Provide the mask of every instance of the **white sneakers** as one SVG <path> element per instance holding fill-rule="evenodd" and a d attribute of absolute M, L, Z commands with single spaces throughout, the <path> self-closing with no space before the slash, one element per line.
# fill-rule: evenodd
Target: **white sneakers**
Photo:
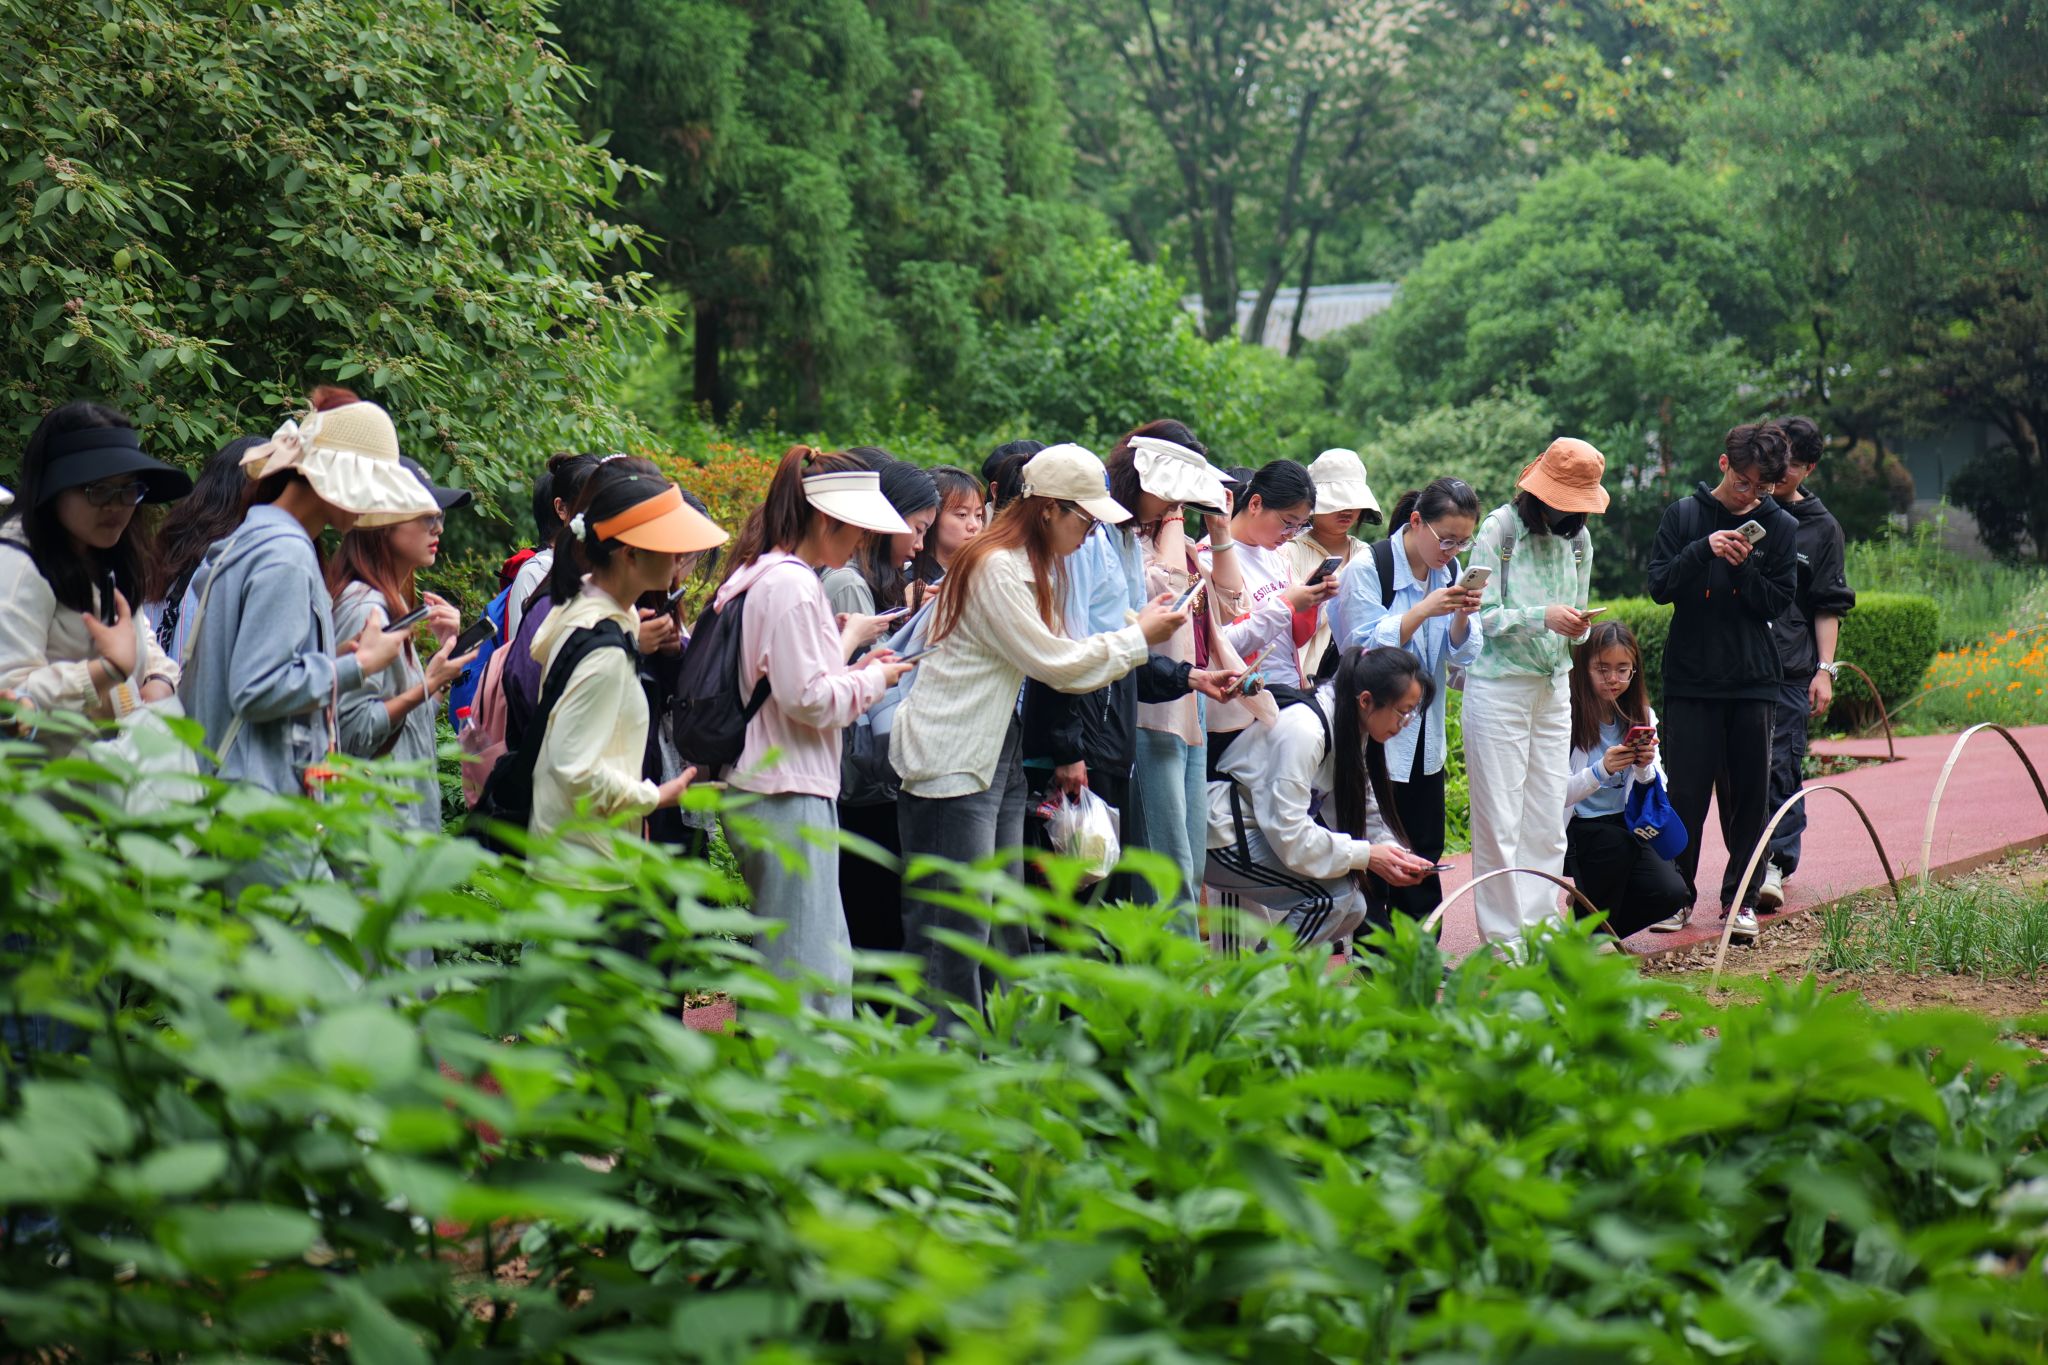
<path fill-rule="evenodd" d="M 1691 918 L 1693 908 L 1689 905 L 1683 907 L 1664 920 L 1653 923 L 1648 927 L 1651 932 L 1672 933 L 1684 929 Z"/>
<path fill-rule="evenodd" d="M 1757 939 L 1759 929 L 1756 911 L 1745 907 L 1737 909 L 1733 912 L 1733 928 L 1730 935 L 1732 941 L 1748 943 L 1752 943 Z"/>
<path fill-rule="evenodd" d="M 1782 907 L 1785 899 L 1784 886 L 1784 874 L 1775 863 L 1767 863 L 1764 879 L 1758 893 L 1759 907 L 1767 911 L 1774 911 Z"/>

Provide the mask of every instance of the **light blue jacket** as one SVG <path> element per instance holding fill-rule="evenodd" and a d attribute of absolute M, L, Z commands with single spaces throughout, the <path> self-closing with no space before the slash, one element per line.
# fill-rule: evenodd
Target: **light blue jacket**
<path fill-rule="evenodd" d="M 1333 635 L 1341 647 L 1406 647 L 1435 679 L 1438 694 L 1421 726 L 1407 726 L 1386 745 L 1390 774 L 1397 781 L 1406 780 L 1412 771 L 1418 737 L 1424 745 L 1422 771 L 1429 775 L 1442 770 L 1445 760 L 1446 687 L 1450 666 L 1467 667 L 1481 654 L 1482 634 L 1476 613 L 1469 621 L 1469 631 L 1463 644 L 1454 647 L 1450 641 L 1451 617 L 1436 617 L 1423 622 L 1404 646 L 1400 638 L 1400 619 L 1429 593 L 1456 580 L 1461 571 L 1455 559 L 1447 568 L 1432 570 L 1423 582 L 1415 578 L 1405 550 L 1406 526 L 1393 532 L 1394 595 L 1391 609 L 1381 606 L 1382 591 L 1374 553 L 1355 554 L 1341 576 L 1339 591 L 1331 606 Z"/>

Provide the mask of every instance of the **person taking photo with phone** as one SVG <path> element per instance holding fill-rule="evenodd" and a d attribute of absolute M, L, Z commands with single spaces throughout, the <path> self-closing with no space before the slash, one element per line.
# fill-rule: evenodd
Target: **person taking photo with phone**
<path fill-rule="evenodd" d="M 388 632 L 396 625 L 402 647 L 389 666 L 342 695 L 337 714 L 339 751 L 361 757 L 390 757 L 419 769 L 412 782 L 418 797 L 399 810 L 400 823 L 431 834 L 443 827 L 435 732 L 439 700 L 474 656 L 475 650 L 455 651 L 462 624 L 455 608 L 439 596 L 418 591 L 416 574 L 436 564 L 447 511 L 470 504 L 471 492 L 437 485 L 410 458 L 400 461 L 434 501 L 438 511 L 394 524 L 350 529 L 325 571 L 340 636 L 352 638 L 364 632 L 374 615 Z M 421 622 L 436 642 L 436 653 L 422 662 L 415 640 L 416 630 L 403 621 L 423 610 Z"/>
<path fill-rule="evenodd" d="M 1571 675 L 1572 737 L 1571 772 L 1565 796 L 1569 807 L 1567 868 L 1577 889 L 1607 916 L 1605 928 L 1621 939 L 1669 917 L 1689 902 L 1690 892 L 1679 870 L 1630 828 L 1626 815 L 1628 798 L 1635 784 L 1665 780 L 1658 757 L 1657 716 L 1648 701 L 1639 645 L 1626 624 L 1598 621 L 1574 652 Z"/>
<path fill-rule="evenodd" d="M 43 712 L 66 711 L 102 719 L 128 716 L 149 702 L 172 696 L 180 676 L 177 668 L 139 616 L 155 571 L 149 524 L 137 512 L 145 504 L 170 502 L 190 492 L 190 478 L 144 453 L 140 438 L 125 414 L 102 404 L 78 400 L 46 414 L 29 438 L 21 464 L 20 497 L 0 523 L 0 689 Z M 47 753 L 58 754 L 75 748 L 76 739 L 53 729 L 40 734 Z"/>
<path fill-rule="evenodd" d="M 1658 526 L 1648 569 L 1650 596 L 1673 607 L 1663 664 L 1669 796 L 1690 838 L 1677 864 L 1692 894 L 1687 905 L 1655 928 L 1675 931 L 1686 924 L 1697 901 L 1701 837 L 1710 798 L 1716 801 L 1728 860 L 1718 894 L 1723 913 L 1733 915 L 1732 939 L 1754 941 L 1762 876 L 1738 885 L 1769 817 L 1773 724 L 1783 669 L 1772 625 L 1792 606 L 1796 587 L 1797 523 L 1769 493 L 1785 476 L 1790 447 L 1782 430 L 1768 424 L 1744 424 L 1729 430 L 1718 461 L 1721 479 L 1668 506 Z"/>
<path fill-rule="evenodd" d="M 1284 552 L 1295 582 L 1306 584 L 1330 577 L 1338 578 L 1365 553 L 1364 543 L 1351 534 L 1362 521 L 1377 525 L 1382 521 L 1382 510 L 1369 485 L 1364 464 L 1354 450 L 1335 448 L 1323 451 L 1307 468 L 1316 489 L 1315 511 L 1306 530 L 1286 545 Z M 1342 646 L 1333 637 L 1336 598 L 1297 614 L 1292 630 L 1299 645 L 1299 667 L 1304 679 L 1315 681 L 1332 675 Z"/>
<path fill-rule="evenodd" d="M 1068 562 L 1100 521 L 1122 524 L 1132 514 L 1109 496 L 1103 462 L 1079 445 L 1061 444 L 1037 451 L 1015 472 L 1016 486 L 990 526 L 961 550 L 938 601 L 930 637 L 933 647 L 894 722 L 890 757 L 903 782 L 899 816 L 905 860 L 928 854 L 966 865 L 1023 846 L 1027 791 L 1021 759 L 1020 693 L 1026 676 L 1072 694 L 1094 691 L 1130 672 L 1187 623 L 1163 593 L 1117 631 L 1073 637 L 1066 612 Z M 957 1027 L 956 1011 L 980 1009 L 984 992 L 980 964 L 931 937 L 938 928 L 990 943 L 990 919 L 933 898 L 986 900 L 986 894 L 937 874 L 905 885 L 904 917 L 908 950 L 925 958 L 925 982 L 946 1029 Z M 1022 934 L 1006 928 L 997 942 L 1012 955 L 1028 950 Z"/>
<path fill-rule="evenodd" d="M 1492 570 L 1482 593 L 1479 623 L 1486 640 L 1468 671 L 1461 717 L 1470 793 L 1474 876 L 1516 866 L 1561 876 L 1565 851 L 1565 795 L 1570 749 L 1569 648 L 1586 637 L 1592 558 L 1588 518 L 1607 509 L 1603 454 L 1584 440 L 1560 436 L 1521 473 L 1513 501 L 1491 512 L 1480 525 L 1469 563 Z M 1539 878 L 1509 876 L 1490 880 L 1474 891 L 1482 938 L 1519 955 L 1524 932 L 1557 919 L 1557 888 Z"/>
<path fill-rule="evenodd" d="M 1786 473 L 1774 489 L 1774 499 L 1796 522 L 1796 584 L 1792 605 L 1771 627 L 1783 669 L 1775 708 L 1769 810 L 1774 812 L 1802 786 L 1810 720 L 1825 716 L 1832 704 L 1837 667 L 1835 660 L 1841 619 L 1855 604 L 1855 593 L 1846 580 L 1844 534 L 1839 523 L 1807 485 L 1825 450 L 1825 440 L 1812 420 L 1797 415 L 1778 423 L 1790 446 Z M 1787 812 L 1774 836 L 1758 903 L 1761 910 L 1775 910 L 1784 904 L 1784 884 L 1798 869 L 1807 817 L 1804 802 Z"/>
<path fill-rule="evenodd" d="M 1444 696 L 1453 668 L 1467 669 L 1480 655 L 1483 637 L 1475 619 L 1482 599 L 1479 587 L 1468 586 L 1458 556 L 1471 548 L 1481 509 L 1476 492 L 1462 480 L 1446 477 L 1402 494 L 1395 505 L 1390 536 L 1357 557 L 1344 574 L 1331 609 L 1336 647 L 1395 647 L 1415 654 L 1434 687 L 1419 723 L 1407 725 L 1387 742 L 1393 801 L 1412 851 L 1436 864 L 1446 843 L 1446 736 Z M 1433 871 L 1412 886 L 1376 881 L 1371 888 L 1375 922 L 1384 922 L 1387 908 L 1422 920 L 1442 901 L 1441 877 Z M 1479 565 L 1468 574 L 1480 581 L 1492 571 Z"/>

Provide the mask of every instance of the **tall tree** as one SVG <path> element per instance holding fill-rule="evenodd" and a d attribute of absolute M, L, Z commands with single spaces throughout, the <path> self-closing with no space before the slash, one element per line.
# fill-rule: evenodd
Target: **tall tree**
<path fill-rule="evenodd" d="M 1166 221 L 1184 228 L 1209 337 L 1228 336 L 1234 327 L 1241 278 L 1249 261 L 1261 283 L 1245 336 L 1257 340 L 1281 282 L 1311 256 L 1313 244 L 1337 214 L 1375 194 L 1386 164 L 1384 134 L 1403 98 L 1402 80 L 1414 49 L 1447 14 L 1434 0 L 1189 0 L 1167 5 L 1151 0 L 1054 3 L 1066 66 L 1088 74 L 1088 95 L 1073 102 L 1081 144 L 1102 154 L 1138 123 L 1133 105 L 1163 152 L 1151 215 L 1121 214 L 1127 234 L 1144 250 L 1160 209 L 1172 205 Z M 1248 241 L 1244 221 L 1252 204 L 1261 204 L 1265 233 Z"/>
<path fill-rule="evenodd" d="M 627 204 L 636 221 L 660 237 L 660 275 L 687 297 L 694 321 L 692 396 L 722 418 L 742 400 L 806 423 L 820 417 L 831 382 L 882 399 L 916 381 L 931 396 L 971 368 L 989 319 L 1026 316 L 1058 297 L 1059 244 L 1085 217 L 1067 202 L 1070 174 L 1051 75 L 1041 58 L 1049 40 L 1030 8 L 1005 0 L 984 6 L 930 6 L 910 0 L 761 0 L 593 0 L 563 9 L 563 43 L 593 78 L 587 125 L 611 133 L 611 146 L 661 177 Z"/>
<path fill-rule="evenodd" d="M 373 23 L 364 5 L 331 0 L 276 6 L 221 6 L 216 13 L 158 0 L 0 0 L 0 115 L 12 209 L 0 222 L 0 320 L 10 361 L 0 373 L 0 421 L 24 434 L 52 404 L 86 394 L 121 404 L 147 430 L 158 452 L 196 460 L 233 434 L 268 431 L 318 381 L 346 382 L 391 408 L 409 451 L 488 494 L 509 490 L 524 461 L 560 447 L 618 446 L 633 433 L 630 418 L 606 398 L 622 332 L 650 302 L 643 275 L 606 276 L 602 263 L 640 234 L 605 217 L 625 165 L 585 140 L 566 111 L 579 94 L 575 74 L 552 45 L 538 0 L 381 0 Z"/>

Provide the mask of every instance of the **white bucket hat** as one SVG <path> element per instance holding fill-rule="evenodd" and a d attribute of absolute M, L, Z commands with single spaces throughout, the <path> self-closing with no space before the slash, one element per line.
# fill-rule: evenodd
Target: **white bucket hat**
<path fill-rule="evenodd" d="M 872 469 L 809 474 L 803 477 L 803 495 L 812 507 L 842 522 L 873 533 L 907 534 L 911 529 L 882 492 L 880 474 Z"/>
<path fill-rule="evenodd" d="M 1228 504 L 1223 474 L 1193 450 L 1169 440 L 1143 435 L 1131 437 L 1129 441 L 1140 486 L 1146 492 L 1167 502 L 1221 514 Z"/>
<path fill-rule="evenodd" d="M 1382 508 L 1370 489 L 1362 459 L 1353 449 L 1333 448 L 1322 452 L 1307 469 L 1318 491 L 1314 513 L 1322 515 L 1351 510 L 1367 513 L 1375 523 L 1381 518 Z"/>
<path fill-rule="evenodd" d="M 242 467 L 258 480 L 286 470 L 297 470 L 323 500 L 359 517 L 357 525 L 364 528 L 393 525 L 441 512 L 433 493 L 401 463 L 395 426 L 386 410 L 375 403 L 359 400 L 286 421 L 268 441 L 249 450 L 242 458 Z"/>
<path fill-rule="evenodd" d="M 1075 503 L 1099 521 L 1115 525 L 1129 520 L 1132 514 L 1109 495 L 1107 473 L 1100 459 L 1086 448 L 1074 443 L 1061 443 L 1041 450 L 1024 465 L 1020 477 L 1020 495 L 1042 497 Z"/>

